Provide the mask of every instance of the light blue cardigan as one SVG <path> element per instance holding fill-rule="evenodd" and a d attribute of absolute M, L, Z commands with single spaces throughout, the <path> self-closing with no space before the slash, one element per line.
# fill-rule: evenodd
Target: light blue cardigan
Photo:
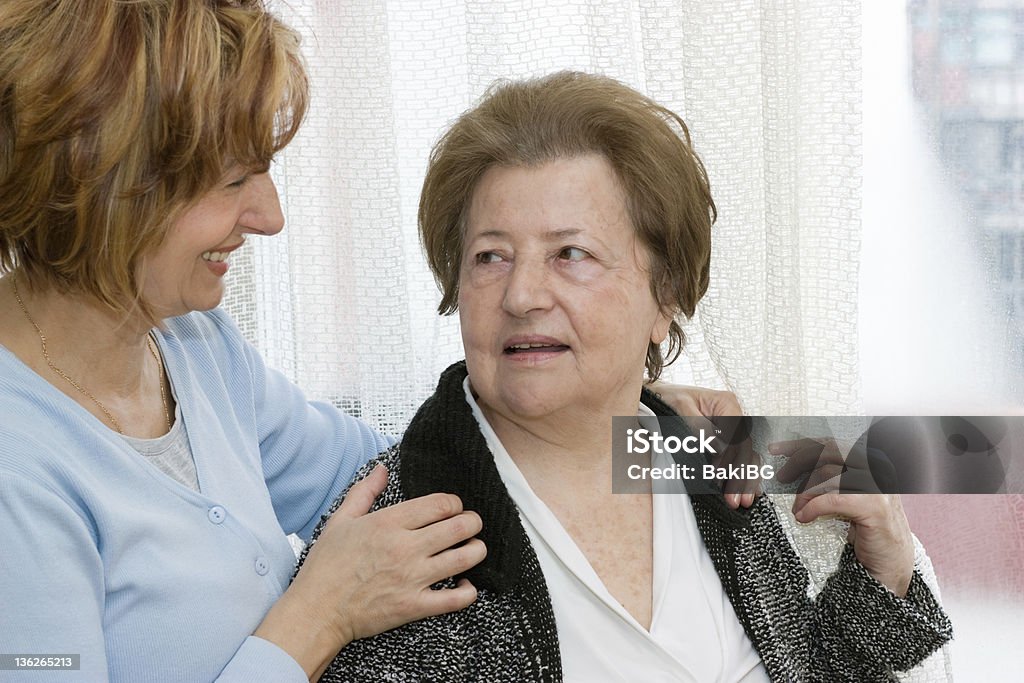
<path fill-rule="evenodd" d="M 327 404 L 310 402 L 282 374 L 267 368 L 223 311 L 191 314 L 167 321 L 168 331 L 157 334 L 195 458 L 201 492 L 194 492 L 157 470 L 107 427 L 0 346 L 0 653 L 81 654 L 81 671 L 24 673 L 25 681 L 306 681 L 298 664 L 276 646 L 250 635 L 288 584 L 296 561 L 285 534 L 295 533 L 307 540 L 322 514 L 362 464 L 392 442 Z"/>

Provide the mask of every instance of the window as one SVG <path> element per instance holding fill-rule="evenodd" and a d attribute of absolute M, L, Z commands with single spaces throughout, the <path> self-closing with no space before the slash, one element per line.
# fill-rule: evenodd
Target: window
<path fill-rule="evenodd" d="M 1008 10 L 976 10 L 973 14 L 971 25 L 973 48 L 973 57 L 975 64 L 983 66 L 1003 66 L 1012 64 L 1016 51 L 1014 25 L 1014 15 Z"/>

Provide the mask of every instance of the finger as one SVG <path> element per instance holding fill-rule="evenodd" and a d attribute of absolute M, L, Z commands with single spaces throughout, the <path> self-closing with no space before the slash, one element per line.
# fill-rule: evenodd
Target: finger
<path fill-rule="evenodd" d="M 847 470 L 834 477 L 809 488 L 797 497 L 806 496 L 808 499 L 833 490 L 843 493 L 860 494 L 876 494 L 882 492 L 871 473 L 861 470 Z"/>
<path fill-rule="evenodd" d="M 856 468 L 870 473 L 875 483 L 875 492 L 893 492 L 899 489 L 899 473 L 894 463 L 883 450 L 875 448 L 867 448 L 860 446 L 853 449 L 847 459 L 848 464 L 856 462 Z"/>
<path fill-rule="evenodd" d="M 738 504 L 745 508 L 752 507 L 757 495 L 761 492 L 764 481 L 759 477 L 739 480 L 739 487 L 736 493 L 738 493 Z M 750 449 L 753 459 L 752 463 L 760 466 L 763 462 L 758 454 Z"/>
<path fill-rule="evenodd" d="M 419 619 L 438 615 L 463 609 L 473 603 L 477 598 L 478 594 L 476 588 L 466 579 L 461 579 L 454 588 L 448 588 L 436 590 L 425 590 L 422 595 L 421 615 L 415 618 Z"/>
<path fill-rule="evenodd" d="M 761 456 L 754 450 L 751 441 L 747 439 L 737 445 L 731 446 L 726 452 L 721 464 L 725 465 L 732 464 L 744 467 L 755 464 L 759 469 L 763 462 Z M 742 476 L 726 480 L 724 484 L 724 492 L 730 494 L 755 494 L 760 490 L 762 482 L 760 476 L 754 477 Z M 738 499 L 737 504 L 741 504 Z M 747 473 L 746 468 L 743 472 Z"/>
<path fill-rule="evenodd" d="M 798 487 L 798 494 L 804 494 L 811 490 L 818 490 L 818 493 L 833 489 L 839 490 L 841 483 L 841 477 L 846 469 L 841 465 L 829 464 L 816 468 L 807 474 Z"/>
<path fill-rule="evenodd" d="M 419 529 L 439 521 L 458 515 L 463 511 L 461 499 L 453 494 L 436 493 L 402 502 L 396 505 L 378 511 L 373 514 L 394 518 L 396 525 L 406 529 Z"/>
<path fill-rule="evenodd" d="M 842 456 L 839 452 L 838 447 L 833 439 L 827 439 L 806 437 L 799 439 L 773 442 L 768 446 L 770 454 L 783 456 L 791 458 L 801 451 L 806 449 L 826 455 L 832 460 L 837 458 L 841 460 Z"/>
<path fill-rule="evenodd" d="M 829 465 L 816 470 L 801 483 L 794 501 L 794 511 L 799 510 L 811 499 L 829 492 L 840 490 L 843 471 L 841 467 L 834 465 Z"/>
<path fill-rule="evenodd" d="M 702 430 L 706 434 L 713 435 L 716 431 L 714 423 L 705 417 L 697 415 L 691 415 L 687 416 L 681 416 L 691 434 L 698 435 Z"/>
<path fill-rule="evenodd" d="M 854 467 L 867 469 L 869 467 L 868 454 L 863 441 L 861 441 L 854 444 L 846 456 L 845 461 L 849 466 Z"/>
<path fill-rule="evenodd" d="M 367 514 L 376 499 L 385 490 L 388 479 L 388 471 L 384 465 L 378 463 L 365 478 L 353 485 L 335 514 L 349 518 L 356 518 Z"/>
<path fill-rule="evenodd" d="M 474 538 L 460 546 L 448 549 L 431 557 L 425 566 L 425 577 L 427 585 L 435 583 L 449 577 L 464 573 L 484 560 L 487 553 L 486 546 L 481 539 Z"/>
<path fill-rule="evenodd" d="M 737 418 L 743 416 L 743 410 L 740 406 L 735 394 L 730 391 L 719 391 L 711 398 L 707 404 L 700 406 L 708 410 L 701 412 L 711 418 Z"/>
<path fill-rule="evenodd" d="M 841 493 L 837 491 L 832 491 L 810 499 L 795 515 L 798 521 L 806 523 L 825 515 L 834 515 L 846 518 L 853 522 L 860 523 L 868 522 L 874 517 L 879 519 L 887 508 L 887 496 L 876 494 Z"/>
<path fill-rule="evenodd" d="M 787 458 L 786 462 L 779 468 L 776 477 L 781 483 L 787 483 L 797 480 L 801 476 L 824 465 L 832 464 L 844 465 L 843 457 L 834 447 L 829 444 L 806 439 L 802 447 L 791 447 L 776 453 Z M 768 448 L 774 453 L 774 444 Z"/>
<path fill-rule="evenodd" d="M 728 506 L 732 509 L 738 509 L 739 507 L 750 508 L 756 499 L 756 492 L 737 492 L 733 493 L 728 493 L 723 496 Z"/>
<path fill-rule="evenodd" d="M 470 511 L 464 511 L 459 514 L 449 518 L 435 522 L 416 530 L 412 545 L 419 551 L 428 555 L 434 555 L 463 542 L 479 534 L 482 528 L 482 520 L 477 513 Z"/>
<path fill-rule="evenodd" d="M 753 503 L 757 494 L 761 491 L 763 482 L 760 476 L 751 476 L 748 466 L 753 465 L 759 468 L 763 462 L 760 454 L 754 451 L 752 442 L 747 438 L 740 443 L 730 446 L 723 456 L 720 466 L 737 465 L 743 468 L 741 476 L 726 480 L 723 484 L 723 492 L 727 503 L 733 510 L 742 507 L 749 508 Z M 762 470 L 758 469 L 759 475 Z"/>
<path fill-rule="evenodd" d="M 835 491 L 831 491 L 817 496 L 805 499 L 802 505 L 798 506 L 798 502 L 794 502 L 793 511 L 794 516 L 797 521 L 803 523 L 810 523 L 822 516 L 828 514 L 837 514 L 833 511 L 837 508 L 839 494 Z"/>
<path fill-rule="evenodd" d="M 840 490 L 842 470 L 835 466 L 829 466 L 816 471 L 801 484 L 794 500 L 793 511 L 798 511 L 812 499 L 830 492 Z"/>
<path fill-rule="evenodd" d="M 800 438 L 800 439 L 776 441 L 769 444 L 769 452 L 773 455 L 790 455 L 797 450 L 804 448 L 811 444 L 817 444 L 821 445 L 821 442 L 808 438 Z"/>
<path fill-rule="evenodd" d="M 671 406 L 680 416 L 700 415 L 698 404 L 692 393 L 688 391 L 689 387 L 680 387 L 659 381 L 655 381 L 647 384 L 648 389 Z"/>
<path fill-rule="evenodd" d="M 734 494 L 739 495 L 751 493 L 755 493 L 760 489 L 761 481 L 760 477 L 755 476 L 750 478 L 744 476 L 725 480 L 723 488 L 723 493 L 727 495 Z"/>
<path fill-rule="evenodd" d="M 729 462 L 727 454 L 734 449 L 722 435 L 718 425 L 706 417 L 698 415 L 680 416 L 691 435 L 698 435 L 702 438 L 710 437 L 712 448 L 715 454 L 710 459 L 712 463 L 717 465 L 724 461 Z"/>
<path fill-rule="evenodd" d="M 736 395 L 729 391 L 699 390 L 698 401 L 700 412 L 704 415 L 710 417 L 738 417 L 743 415 L 743 411 Z"/>

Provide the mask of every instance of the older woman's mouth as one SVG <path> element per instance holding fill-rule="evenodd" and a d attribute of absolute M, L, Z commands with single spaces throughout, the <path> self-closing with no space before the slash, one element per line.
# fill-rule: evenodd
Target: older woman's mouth
<path fill-rule="evenodd" d="M 537 356 L 545 354 L 557 353 L 569 350 L 569 346 L 562 343 L 558 340 L 550 338 L 531 338 L 529 339 L 518 339 L 510 340 L 505 346 L 503 352 L 507 355 L 524 355 Z"/>

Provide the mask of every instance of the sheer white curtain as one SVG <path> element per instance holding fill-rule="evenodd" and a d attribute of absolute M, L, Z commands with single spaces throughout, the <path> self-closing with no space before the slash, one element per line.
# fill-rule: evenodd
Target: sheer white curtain
<path fill-rule="evenodd" d="M 313 88 L 312 109 L 300 137 L 282 153 L 274 169 L 288 223 L 282 237 L 252 240 L 236 265 L 227 305 L 270 364 L 284 370 L 312 396 L 330 399 L 387 431 L 400 431 L 448 363 L 462 357 L 456 317 L 440 318 L 434 311 L 440 296 L 424 263 L 416 233 L 417 201 L 428 152 L 444 127 L 473 104 L 494 80 L 572 69 L 603 73 L 628 83 L 680 113 L 689 124 L 697 150 L 707 165 L 720 215 L 715 231 L 711 287 L 688 331 L 689 343 L 669 378 L 734 389 L 750 412 L 764 414 L 835 414 L 859 411 L 856 306 L 860 221 L 860 2 L 849 0 L 706 2 L 702 0 L 532 0 L 443 2 L 403 0 L 287 0 L 274 9 L 303 34 Z"/>

